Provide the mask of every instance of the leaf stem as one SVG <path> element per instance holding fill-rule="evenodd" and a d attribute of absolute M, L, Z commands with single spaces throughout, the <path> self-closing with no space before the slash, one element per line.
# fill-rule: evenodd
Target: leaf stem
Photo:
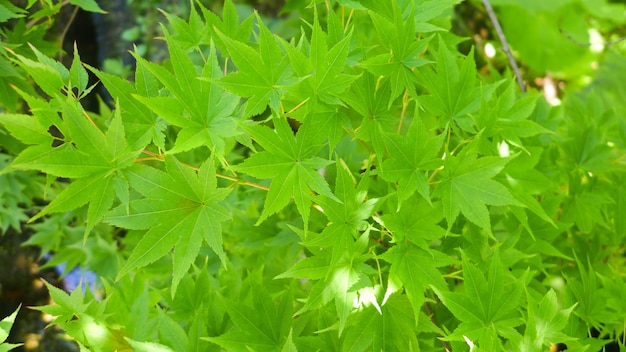
<path fill-rule="evenodd" d="M 407 109 L 409 104 L 409 100 L 408 89 L 405 89 L 405 91 L 403 97 L 403 103 L 401 113 L 400 120 L 397 131 L 397 134 L 400 134 L 402 129 Z"/>
<path fill-rule="evenodd" d="M 229 176 L 227 175 L 216 173 L 216 177 L 217 177 L 228 180 L 234 182 L 233 185 L 238 184 L 244 185 L 263 190 L 268 191 L 269 191 L 269 187 L 256 183 L 248 181 L 243 180 L 238 178 Z"/>

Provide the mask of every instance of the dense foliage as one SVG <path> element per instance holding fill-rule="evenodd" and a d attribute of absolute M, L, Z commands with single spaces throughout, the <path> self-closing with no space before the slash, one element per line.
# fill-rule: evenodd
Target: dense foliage
<path fill-rule="evenodd" d="M 453 0 L 361 0 L 293 1 L 283 10 L 302 19 L 282 24 L 280 37 L 257 12 L 246 17 L 228 0 L 219 15 L 197 2 L 185 18 L 168 13 L 161 30 L 169 55 L 163 62 L 151 62 L 135 51 L 136 67 L 132 80 L 81 63 L 78 51 L 68 69 L 54 59 L 59 48 L 43 37 L 63 3 L 29 0 L 25 10 L 0 0 L 0 20 L 12 24 L 1 28 L 0 71 L 0 230 L 29 228 L 35 233 L 25 242 L 51 254 L 48 265 L 83 266 L 99 275 L 99 289 L 65 292 L 48 284 L 54 304 L 40 307 L 86 351 L 341 351 L 545 351 L 559 342 L 571 350 L 597 351 L 611 339 L 624 350 L 626 271 L 626 50 L 620 40 L 626 6 L 604 0 L 492 1 L 530 88 L 522 94 L 502 55 L 485 56 L 486 45 L 501 47 L 480 2 Z M 114 99 L 100 104 L 99 112 L 85 111 L 80 102 L 94 87 L 88 85 L 88 72 L 92 71 Z M 91 11 L 100 11 L 94 0 L 69 1 Z M 10 319 L 0 323 L 0 340 L 10 327 Z M 557 98 L 546 93 L 551 87 L 560 90 Z"/>

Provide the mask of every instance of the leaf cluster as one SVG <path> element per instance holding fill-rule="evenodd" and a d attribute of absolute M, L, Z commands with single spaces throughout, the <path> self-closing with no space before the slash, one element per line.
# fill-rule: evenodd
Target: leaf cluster
<path fill-rule="evenodd" d="M 133 52 L 137 65 L 132 81 L 81 63 L 77 49 L 69 69 L 53 59 L 42 43 L 10 45 L 22 27 L 4 31 L 0 64 L 1 110 L 0 198 L 3 202 L 0 232 L 28 220 L 35 233 L 26 243 L 54 253 L 50 263 L 86 266 L 100 276 L 100 299 L 79 287 L 68 294 L 48 284 L 54 304 L 40 307 L 86 350 L 195 351 L 441 350 L 524 351 L 546 350 L 558 342 L 580 350 L 599 348 L 604 342 L 589 335 L 591 328 L 610 338 L 623 333 L 626 215 L 626 138 L 624 76 L 624 53 L 614 50 L 599 57 L 599 68 L 588 89 L 566 93 L 560 106 L 551 106 L 536 88 L 521 94 L 510 74 L 476 65 L 483 49 L 460 52 L 457 45 L 462 39 L 450 32 L 452 12 L 460 1 L 309 1 L 293 37 L 281 37 L 272 31 L 269 20 L 256 13 L 244 18 L 235 5 L 227 0 L 220 15 L 194 2 L 186 19 L 168 13 L 162 30 L 169 57 L 163 62 L 152 62 Z M 91 71 L 112 96 L 112 105 L 102 104 L 99 112 L 85 111 L 79 101 L 95 87 L 87 85 Z M 46 200 L 34 215 L 21 212 L 19 204 L 33 205 L 35 197 Z M 8 7 L 6 19 L 24 16 L 28 9 Z M 90 1 L 75 1 L 86 10 L 97 10 Z M 507 13 L 514 5 L 494 2 Z M 525 11 L 541 11 L 528 4 Z"/>

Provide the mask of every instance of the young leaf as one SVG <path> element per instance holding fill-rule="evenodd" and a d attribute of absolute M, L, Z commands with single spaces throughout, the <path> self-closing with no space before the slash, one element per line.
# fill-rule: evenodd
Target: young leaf
<path fill-rule="evenodd" d="M 357 313 L 350 319 L 349 323 L 350 327 L 346 329 L 345 337 L 343 340 L 343 351 L 361 351 L 365 350 L 380 351 L 410 351 L 414 346 L 419 346 L 417 331 L 413 322 L 416 320 L 411 309 L 409 300 L 403 295 L 396 295 L 391 296 L 387 302 L 381 308 L 383 314 L 379 314 L 373 307 L 369 307 Z"/>
<path fill-rule="evenodd" d="M 524 336 L 528 338 L 529 342 L 532 342 L 532 348 L 537 350 L 544 349 L 556 341 L 563 342 L 573 339 L 562 332 L 568 321 L 569 317 L 575 306 L 575 304 L 566 309 L 559 309 L 556 294 L 551 288 L 544 297 L 537 303 L 529 297 L 527 327 Z"/>
<path fill-rule="evenodd" d="M 437 116 L 441 117 L 439 125 L 443 127 L 448 126 L 455 122 L 465 129 L 472 131 L 466 122 L 462 120 L 466 115 L 475 111 L 479 108 L 481 99 L 489 98 L 497 85 L 481 88 L 477 87 L 476 70 L 473 47 L 459 68 L 454 56 L 440 36 L 438 44 L 438 53 L 436 69 L 426 69 L 418 71 L 418 77 L 422 78 L 422 83 L 431 95 L 421 96 L 417 99 L 426 110 Z"/>

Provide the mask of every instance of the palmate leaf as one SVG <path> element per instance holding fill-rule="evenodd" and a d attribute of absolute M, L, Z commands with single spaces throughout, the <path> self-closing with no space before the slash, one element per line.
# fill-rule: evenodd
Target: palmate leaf
<path fill-rule="evenodd" d="M 139 151 L 135 151 L 128 147 L 120 114 L 118 109 L 106 134 L 102 133 L 83 113 L 82 108 L 74 100 L 63 103 L 63 121 L 61 127 L 68 142 L 57 148 L 51 148 L 48 143 L 28 147 L 14 160 L 12 167 L 18 169 L 35 169 L 59 177 L 77 178 L 45 208 L 29 221 L 33 221 L 47 214 L 72 210 L 89 203 L 85 236 L 100 221 L 113 204 L 115 196 L 114 185 L 120 182 L 120 171 L 131 166 Z M 27 118 L 17 124 L 13 123 L 10 128 L 15 130 L 16 135 L 21 137 L 28 135 L 41 136 L 41 126 Z M 39 138 L 34 141 L 47 142 L 45 138 Z"/>
<path fill-rule="evenodd" d="M 414 16 L 410 13 L 405 20 L 397 1 L 390 2 L 392 15 L 388 18 L 374 11 L 369 12 L 373 24 L 386 52 L 367 59 L 361 65 L 377 76 L 389 77 L 391 92 L 388 103 L 389 107 L 396 98 L 406 90 L 410 92 L 411 96 L 416 96 L 415 85 L 417 81 L 414 69 L 430 62 L 419 57 L 425 50 L 428 40 L 422 39 L 417 39 Z M 379 4 L 367 4 L 377 6 Z"/>
<path fill-rule="evenodd" d="M 526 151 L 520 138 L 529 137 L 544 133 L 553 133 L 551 131 L 533 121 L 528 118 L 535 109 L 536 104 L 539 94 L 529 94 L 517 100 L 515 94 L 517 87 L 515 80 L 510 80 L 509 84 L 501 95 L 489 102 L 482 100 L 479 111 L 475 118 L 476 128 L 482 131 L 483 136 L 490 138 L 495 138 L 496 141 L 503 140 Z"/>
<path fill-rule="evenodd" d="M 364 174 L 358 185 L 344 161 L 339 159 L 335 184 L 335 194 L 337 198 L 330 198 L 322 195 L 317 197 L 316 201 L 322 208 L 328 219 L 329 223 L 319 235 L 311 237 L 303 242 L 306 247 L 332 248 L 332 254 L 330 266 L 334 266 L 343 256 L 353 255 L 352 250 L 355 241 L 361 231 L 366 231 L 369 225 L 367 221 L 373 213 L 378 202 L 377 198 L 367 199 L 367 190 L 369 183 L 369 173 Z M 338 198 L 341 203 L 336 202 Z"/>
<path fill-rule="evenodd" d="M 252 304 L 246 304 L 219 296 L 220 300 L 235 326 L 222 335 L 216 337 L 202 338 L 229 350 L 245 350 L 249 349 L 261 351 L 278 351 L 289 344 L 285 338 L 291 335 L 292 313 L 292 298 L 290 293 L 282 294 L 278 298 L 272 297 L 264 286 L 257 284 L 253 285 L 254 294 L 252 298 Z"/>
<path fill-rule="evenodd" d="M 138 149 L 142 148 L 152 141 L 158 148 L 165 149 L 164 139 L 165 141 L 164 130 L 167 125 L 166 122 L 159 118 L 152 110 L 148 109 L 136 99 L 132 97 L 137 94 L 146 97 L 150 97 L 158 95 L 158 91 L 160 87 L 155 77 L 141 65 L 137 65 L 134 85 L 122 78 L 115 75 L 100 71 L 92 67 L 87 66 L 90 71 L 94 73 L 103 84 L 114 99 L 119 102 L 121 115 L 123 120 L 128 141 L 133 149 Z"/>
<path fill-rule="evenodd" d="M 323 146 L 311 141 L 310 130 L 306 125 L 302 126 L 295 135 L 284 118 L 274 118 L 275 131 L 263 126 L 253 126 L 248 128 L 253 139 L 266 150 L 253 155 L 240 164 L 233 166 L 233 170 L 238 171 L 260 178 L 273 178 L 266 198 L 263 211 L 257 222 L 258 225 L 269 216 L 284 208 L 292 197 L 296 204 L 298 211 L 303 217 L 305 226 L 307 226 L 313 194 L 311 190 L 339 202 L 330 189 L 326 181 L 317 170 L 328 165 L 332 162 L 315 156 Z"/>
<path fill-rule="evenodd" d="M 172 296 L 174 296 L 177 286 L 199 253 L 201 245 L 205 240 L 225 266 L 226 258 L 222 246 L 221 223 L 230 217 L 226 209 L 218 203 L 228 195 L 230 190 L 218 188 L 212 157 L 203 163 L 197 173 L 190 168 L 183 165 L 172 156 L 166 156 L 165 161 L 167 173 L 141 164 L 135 165 L 124 173 L 132 187 L 147 198 L 130 201 L 128 208 L 123 204 L 109 212 L 105 221 L 114 225 L 129 229 L 148 229 L 135 248 L 119 273 L 119 277 L 153 262 L 167 254 L 175 247 L 173 255 L 173 269 Z"/>
<path fill-rule="evenodd" d="M 497 87 L 497 83 L 484 87 L 477 86 L 477 78 L 473 47 L 459 68 L 454 56 L 447 47 L 445 41 L 440 37 L 438 43 L 438 52 L 436 68 L 432 69 L 428 68 L 418 71 L 418 76 L 422 85 L 429 91 L 431 95 L 421 96 L 417 99 L 426 111 L 440 117 L 440 127 L 455 127 L 457 123 L 462 128 L 473 132 L 471 125 L 465 118 L 467 114 L 474 112 L 479 108 L 481 99 L 488 99 Z"/>
<path fill-rule="evenodd" d="M 11 329 L 14 323 L 20 307 L 18 307 L 13 313 L 8 316 L 3 318 L 0 322 L 0 351 L 4 352 L 9 351 L 23 345 L 24 344 L 13 344 L 5 342 L 5 341 L 9 335 Z"/>
<path fill-rule="evenodd" d="M 211 45 L 209 57 L 201 72 L 197 68 L 175 40 L 168 38 L 168 45 L 173 72 L 138 57 L 138 65 L 149 72 L 168 89 L 172 96 L 162 96 L 146 97 L 139 95 L 134 95 L 136 99 L 168 122 L 182 128 L 176 139 L 175 146 L 167 152 L 174 154 L 202 146 L 206 146 L 219 155 L 224 153 L 225 143 L 224 139 L 237 135 L 237 122 L 233 116 L 239 102 L 239 98 L 225 91 L 209 81 L 222 76 L 217 60 L 215 47 Z"/>
<path fill-rule="evenodd" d="M 229 55 L 239 70 L 220 79 L 216 83 L 239 96 L 248 98 L 244 116 L 256 115 L 262 113 L 268 105 L 276 115 L 281 112 L 280 105 L 280 99 L 286 88 L 296 83 L 293 70 L 289 64 L 289 58 L 282 51 L 275 37 L 259 18 L 260 33 L 258 47 L 258 51 L 243 43 L 231 39 L 219 31 L 217 33 L 226 45 Z"/>
<path fill-rule="evenodd" d="M 430 187 L 428 183 L 428 176 L 427 172 L 433 170 L 441 165 L 443 161 L 437 157 L 443 143 L 445 135 L 441 135 L 432 137 L 428 135 L 426 128 L 420 120 L 416 119 L 412 123 L 406 136 L 388 135 L 385 141 L 389 155 L 389 159 L 385 160 L 382 167 L 382 178 L 391 182 L 398 182 L 398 206 L 400 207 L 402 202 L 412 196 L 416 191 L 425 199 L 430 203 Z"/>
<path fill-rule="evenodd" d="M 374 307 L 369 307 L 357 313 L 350 318 L 343 343 L 343 351 L 408 351 L 415 350 L 415 346 L 419 346 L 417 329 L 414 323 L 415 319 L 409 301 L 405 295 L 400 295 L 396 294 L 391 296 L 381 308 L 382 314 L 379 314 Z"/>
<path fill-rule="evenodd" d="M 362 116 L 362 121 L 356 135 L 359 139 L 371 143 L 378 158 L 382 159 L 385 149 L 386 132 L 395 130 L 400 119 L 394 114 L 388 105 L 389 97 L 391 93 L 387 86 L 390 82 L 386 80 L 379 84 L 376 77 L 372 74 L 368 72 L 364 72 L 341 98 L 345 102 L 360 115 Z"/>
<path fill-rule="evenodd" d="M 541 300 L 537 302 L 529 295 L 528 312 L 528 316 L 523 344 L 527 346 L 529 351 L 544 349 L 556 341 L 563 342 L 573 339 L 562 332 L 567 324 L 570 315 L 575 307 L 575 305 L 565 309 L 560 309 L 557 301 L 556 292 L 551 288 Z"/>
<path fill-rule="evenodd" d="M 513 279 L 511 274 L 504 267 L 499 255 L 499 250 L 495 249 L 488 270 L 488 277 L 468 259 L 464 252 L 462 252 L 462 263 L 464 283 L 464 292 L 443 291 L 435 286 L 431 286 L 442 302 L 461 323 L 447 338 L 451 340 L 462 340 L 464 335 L 473 341 L 478 341 L 479 345 L 486 351 L 500 350 L 502 346 L 498 336 L 510 336 L 515 333 L 513 328 L 524 323 L 519 314 L 520 306 L 523 300 L 524 284 L 528 272 L 517 279 Z"/>
<path fill-rule="evenodd" d="M 433 250 L 426 250 L 404 241 L 398 244 L 383 254 L 381 258 L 391 264 L 389 281 L 392 283 L 398 283 L 402 284 L 413 309 L 414 317 L 418 317 L 425 298 L 424 293 L 425 288 L 429 286 L 436 287 L 439 291 L 444 292 L 449 290 L 441 272 L 436 268 L 451 264 L 451 261 L 443 253 Z"/>
<path fill-rule="evenodd" d="M 322 30 L 316 12 L 307 56 L 303 54 L 301 50 L 296 50 L 288 45 L 286 48 L 294 70 L 302 75 L 309 75 L 303 81 L 291 88 L 289 92 L 293 94 L 296 101 L 300 102 L 307 100 L 307 109 L 311 112 L 316 112 L 319 103 L 331 106 L 343 105 L 341 101 L 342 95 L 353 83 L 360 76 L 345 73 L 353 30 L 348 31 L 337 43 L 329 42 L 329 35 Z"/>
<path fill-rule="evenodd" d="M 508 159 L 492 156 L 477 158 L 475 154 L 464 153 L 458 156 L 448 156 L 444 163 L 444 168 L 441 173 L 443 179 L 436 190 L 437 195 L 442 199 L 444 212 L 448 225 L 448 231 L 461 212 L 466 218 L 486 231 L 491 234 L 491 225 L 487 205 L 495 205 L 499 206 L 508 205 L 525 206 L 510 194 L 507 188 L 500 183 L 492 179 L 503 169 Z"/>

